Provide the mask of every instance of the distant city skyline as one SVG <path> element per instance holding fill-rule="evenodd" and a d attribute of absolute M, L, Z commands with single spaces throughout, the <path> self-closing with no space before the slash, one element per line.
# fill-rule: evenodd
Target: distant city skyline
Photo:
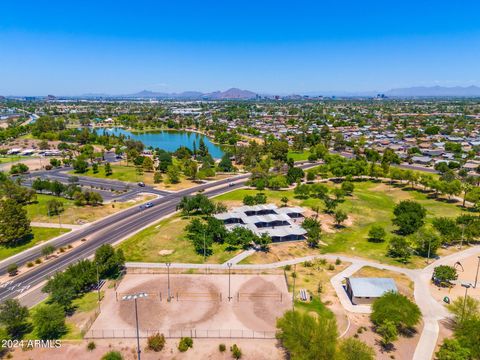
<path fill-rule="evenodd" d="M 47 3 L 31 1 L 3 3 L 0 18 L 0 95 L 47 95 L 77 96 L 88 93 L 131 94 L 145 89 L 158 92 L 174 92 L 193 91 L 210 92 L 234 87 L 264 94 L 298 94 L 332 92 L 369 92 L 416 86 L 480 86 L 480 24 L 477 20 L 480 4 L 473 1 L 452 3 L 447 1 L 402 2 L 389 5 L 367 0 L 362 2 L 345 1 L 340 4 L 309 1 L 296 4 L 268 1 L 245 1 L 240 5 L 215 1 L 168 3 L 141 0 L 134 3 L 123 1 L 84 1 L 81 5 L 53 0 Z"/>

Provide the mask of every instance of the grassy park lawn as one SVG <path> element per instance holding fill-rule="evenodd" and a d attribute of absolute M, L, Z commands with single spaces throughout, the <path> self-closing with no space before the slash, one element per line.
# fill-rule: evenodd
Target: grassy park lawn
<path fill-rule="evenodd" d="M 118 246 L 125 252 L 126 261 L 159 262 L 203 263 L 203 256 L 196 253 L 192 244 L 186 237 L 185 226 L 190 222 L 190 218 L 183 218 L 178 215 L 165 219 L 154 225 L 147 228 L 123 242 Z M 207 263 L 223 263 L 241 251 L 226 251 L 226 245 L 213 243 L 213 255 L 207 257 Z"/>
<path fill-rule="evenodd" d="M 316 259 L 308 262 L 298 263 L 295 268 L 293 264 L 286 272 L 288 280 L 289 290 L 293 292 L 293 275 L 294 269 L 296 274 L 295 284 L 296 292 L 301 289 L 305 289 L 309 291 L 309 293 L 315 296 L 320 295 L 325 292 L 330 286 L 330 278 L 343 270 L 351 264 L 347 263 L 343 263 L 335 264 L 335 261 L 322 259 Z"/>
<path fill-rule="evenodd" d="M 95 311 L 98 307 L 98 294 L 96 291 L 92 291 L 85 294 L 79 298 L 73 301 L 73 305 L 75 308 L 75 312 L 71 315 L 67 317 L 66 321 L 68 332 L 61 338 L 67 340 L 77 340 L 83 338 L 82 330 L 84 330 L 85 326 L 90 319 L 94 314 Z M 104 293 L 102 290 L 100 294 L 102 300 Z"/>
<path fill-rule="evenodd" d="M 33 236 L 30 241 L 15 247 L 10 247 L 0 246 L 0 260 L 2 260 L 21 252 L 30 248 L 36 245 L 70 231 L 70 229 L 51 228 L 37 227 L 32 227 Z"/>
<path fill-rule="evenodd" d="M 321 301 L 319 297 L 315 296 L 311 301 L 305 302 L 298 300 L 295 301 L 295 310 L 307 313 L 311 315 L 316 315 L 323 318 L 332 319 L 334 318 L 334 313 L 323 303 Z"/>
<path fill-rule="evenodd" d="M 395 229 L 391 222 L 395 204 L 402 200 L 412 199 L 423 205 L 427 211 L 427 223 L 436 216 L 456 217 L 463 211 L 455 204 L 429 198 L 426 194 L 401 187 L 394 187 L 385 183 L 367 181 L 363 182 L 355 182 L 355 190 L 352 197 L 348 197 L 337 207 L 348 213 L 351 224 L 340 229 L 330 228 L 328 232 L 324 231 L 321 239 L 326 245 L 320 247 L 320 253 L 340 253 L 352 256 L 358 256 L 372 259 L 381 262 L 400 265 L 396 260 L 385 256 L 388 240 L 383 243 L 372 243 L 367 240 L 368 232 L 371 226 L 375 224 L 383 226 L 389 232 Z M 269 201 L 280 205 L 280 200 L 284 195 L 290 199 L 288 205 L 298 205 L 308 209 L 315 206 L 324 209 L 323 201 L 314 198 L 304 199 L 295 199 L 292 190 L 280 191 L 264 191 Z M 243 197 L 248 194 L 253 195 L 259 191 L 247 189 L 241 189 L 214 198 L 230 207 L 241 205 Z M 257 253 L 251 256 L 246 262 L 270 262 L 261 259 L 272 259 L 276 257 L 280 259 L 286 256 L 285 251 L 280 255 L 273 249 L 277 246 L 286 246 L 275 244 L 271 246 L 273 254 Z M 415 256 L 406 267 L 425 267 L 425 259 Z M 297 252 L 299 257 L 314 253 L 319 250 L 311 250 L 302 246 Z M 331 221 L 331 215 L 319 214 L 322 222 Z M 329 188 L 337 185 L 328 183 Z"/>
<path fill-rule="evenodd" d="M 158 189 L 163 190 L 171 190 L 176 191 L 196 186 L 199 184 L 180 174 L 180 182 L 175 184 L 169 183 L 166 174 L 162 174 L 163 176 L 162 182 L 158 184 L 154 184 L 154 172 L 144 172 L 140 176 L 137 172 L 135 166 L 128 166 L 121 164 L 123 165 L 111 165 L 112 169 L 112 175 L 108 176 L 105 175 L 104 166 L 99 166 L 99 170 L 98 173 L 94 173 L 90 167 L 87 172 L 80 174 L 75 174 L 74 170 L 68 173 L 83 176 L 87 176 L 96 178 L 116 180 L 128 182 L 144 182 L 145 184 L 153 186 Z M 217 175 L 214 177 L 206 179 L 208 180 L 219 180 L 232 176 L 230 175 Z"/>
<path fill-rule="evenodd" d="M 98 172 L 94 173 L 91 167 L 89 167 L 88 171 L 84 173 L 80 174 L 75 173 L 73 170 L 68 173 L 83 176 L 87 176 L 96 178 L 117 180 L 121 181 L 130 182 L 138 182 L 142 181 L 148 184 L 153 184 L 153 172 L 151 173 L 145 172 L 141 175 L 137 174 L 136 168 L 134 166 L 116 165 L 111 165 L 112 171 L 112 175 L 108 176 L 105 175 L 104 166 L 99 166 Z"/>
<path fill-rule="evenodd" d="M 353 225 L 335 233 L 329 234 L 322 239 L 329 245 L 322 249 L 326 252 L 343 253 L 351 255 L 359 255 L 379 261 L 399 265 L 396 260 L 385 256 L 388 242 L 380 243 L 372 243 L 367 240 L 369 228 L 374 224 L 384 226 L 389 233 L 395 229 L 391 222 L 393 215 L 393 207 L 402 200 L 415 200 L 425 207 L 427 211 L 427 223 L 433 218 L 439 216 L 456 217 L 462 212 L 456 205 L 428 198 L 426 194 L 415 191 L 407 191 L 401 188 L 397 188 L 381 183 L 364 182 L 355 184 L 355 189 L 353 199 L 348 199 L 338 207 L 353 217 Z M 414 256 L 407 267 L 424 267 L 425 263 L 423 258 Z M 309 199 L 304 205 L 308 205 Z"/>
<path fill-rule="evenodd" d="M 0 164 L 4 164 L 8 163 L 17 162 L 24 160 L 30 159 L 33 157 L 29 156 L 13 155 L 6 155 L 4 156 L 0 156 Z"/>
<path fill-rule="evenodd" d="M 295 161 L 301 161 L 308 160 L 309 154 L 310 156 L 310 151 L 306 150 L 299 152 L 290 150 L 288 153 L 287 158 L 291 158 Z"/>
<path fill-rule="evenodd" d="M 299 263 L 297 265 L 284 268 L 289 288 L 289 291 L 293 291 L 293 273 L 295 272 L 296 276 L 295 281 L 295 290 L 296 296 L 295 305 L 295 309 L 312 315 L 330 319 L 335 318 L 339 331 L 341 332 L 348 327 L 348 320 L 342 306 L 340 305 L 334 289 L 329 280 L 350 265 L 349 263 L 340 263 L 336 264 L 335 261 L 327 261 L 324 259 L 317 259 L 309 262 Z M 299 291 L 304 288 L 312 297 L 311 301 L 304 302 L 300 298 Z"/>
<path fill-rule="evenodd" d="M 94 313 L 98 306 L 98 295 L 96 291 L 84 293 L 81 297 L 73 300 L 74 313 L 66 317 L 67 332 L 60 338 L 63 340 L 81 340 L 83 337 L 82 331 L 85 327 L 89 320 L 93 317 Z M 38 335 L 36 333 L 34 328 L 32 331 L 24 336 L 24 339 L 29 340 L 38 339 Z M 33 314 L 37 307 L 48 302 L 48 298 L 30 309 L 30 314 Z M 101 290 L 101 299 L 105 293 Z"/>
<path fill-rule="evenodd" d="M 140 203 L 154 198 L 156 196 L 150 195 L 141 197 L 134 201 L 112 203 L 94 207 L 88 206 L 76 206 L 73 200 L 53 196 L 49 195 L 37 194 L 37 202 L 30 204 L 26 206 L 27 212 L 30 219 L 35 222 L 49 222 L 58 224 L 59 220 L 58 216 L 48 216 L 47 203 L 50 200 L 55 199 L 62 202 L 64 205 L 64 210 L 60 215 L 60 222 L 66 224 L 80 224 L 94 221 Z"/>

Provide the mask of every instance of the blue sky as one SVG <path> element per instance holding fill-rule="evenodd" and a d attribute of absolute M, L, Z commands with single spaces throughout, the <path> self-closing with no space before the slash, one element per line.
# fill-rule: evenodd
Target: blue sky
<path fill-rule="evenodd" d="M 356 91 L 385 90 L 397 87 L 441 85 L 446 86 L 480 85 L 480 1 L 414 1 L 406 0 L 393 2 L 373 1 L 222 1 L 80 1 L 24 1 L 3 2 L 0 11 L 0 95 L 73 95 L 87 93 L 127 94 L 145 89 L 168 92 L 190 90 L 209 91 L 238 87 L 262 93 L 280 94 L 325 91 Z"/>

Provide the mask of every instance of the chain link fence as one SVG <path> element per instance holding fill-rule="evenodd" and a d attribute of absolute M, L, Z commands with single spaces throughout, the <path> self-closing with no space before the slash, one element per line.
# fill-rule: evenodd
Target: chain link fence
<path fill-rule="evenodd" d="M 145 331 L 140 331 L 139 336 L 142 338 L 147 338 L 158 333 L 163 335 L 167 338 L 179 338 L 183 337 L 200 338 L 214 338 L 223 339 L 221 338 L 232 339 L 238 338 L 245 339 L 275 339 L 275 331 L 261 331 L 242 329 L 184 329 L 180 330 L 170 329 L 152 329 Z M 117 339 L 136 338 L 136 329 L 91 329 L 86 332 L 84 336 L 85 339 Z"/>

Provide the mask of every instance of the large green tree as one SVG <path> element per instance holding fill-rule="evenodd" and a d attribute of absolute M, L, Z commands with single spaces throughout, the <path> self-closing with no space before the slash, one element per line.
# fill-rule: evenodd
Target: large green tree
<path fill-rule="evenodd" d="M 453 315 L 454 322 L 459 326 L 461 326 L 462 322 L 466 321 L 480 317 L 480 301 L 470 296 L 465 297 L 461 296 L 455 299 L 452 303 L 448 305 L 448 309 Z"/>
<path fill-rule="evenodd" d="M 417 231 L 413 236 L 413 239 L 415 244 L 416 250 L 418 254 L 425 257 L 434 255 L 440 246 L 441 244 L 441 239 L 431 228 L 427 228 L 424 226 Z"/>
<path fill-rule="evenodd" d="M 379 326 L 387 321 L 391 321 L 398 329 L 412 328 L 417 325 L 421 318 L 421 312 L 417 305 L 411 301 L 405 296 L 396 292 L 387 292 L 372 303 L 372 311 L 370 318 L 375 325 Z"/>
<path fill-rule="evenodd" d="M 344 340 L 339 344 L 338 351 L 338 360 L 375 360 L 375 351 L 369 346 L 365 343 L 357 339 L 353 338 L 349 338 Z"/>
<path fill-rule="evenodd" d="M 424 225 L 424 219 L 426 215 L 426 211 L 424 207 L 418 203 L 414 201 L 410 200 L 404 200 L 395 206 L 394 211 L 395 218 L 393 220 L 393 224 L 399 227 L 399 233 L 403 235 L 408 235 L 413 233 Z"/>
<path fill-rule="evenodd" d="M 471 356 L 470 351 L 462 346 L 456 339 L 446 339 L 441 346 L 439 350 L 435 355 L 437 360 L 470 360 Z"/>
<path fill-rule="evenodd" d="M 15 339 L 20 338 L 29 330 L 29 324 L 28 322 L 29 312 L 27 307 L 21 305 L 17 299 L 8 299 L 0 304 L 0 322 L 6 329 L 9 335 L 10 336 Z"/>
<path fill-rule="evenodd" d="M 434 272 L 433 275 L 434 279 L 435 279 L 443 285 L 448 285 L 452 281 L 456 280 L 458 277 L 457 271 L 454 267 L 447 265 L 439 265 L 434 268 Z"/>
<path fill-rule="evenodd" d="M 394 258 L 398 258 L 402 263 L 406 263 L 410 260 L 412 250 L 409 243 L 405 237 L 398 236 L 394 236 L 389 242 L 387 250 L 387 255 Z"/>
<path fill-rule="evenodd" d="M 65 322 L 65 313 L 63 308 L 58 304 L 42 304 L 34 311 L 32 316 L 35 329 L 36 333 L 40 339 L 57 339 L 67 332 L 67 328 Z"/>
<path fill-rule="evenodd" d="M 470 352 L 473 359 L 480 359 L 480 316 L 477 316 L 467 320 L 464 320 L 455 330 L 455 336 L 458 341 L 462 347 L 469 349 Z"/>
<path fill-rule="evenodd" d="M 32 232 L 30 225 L 30 220 L 28 219 L 27 212 L 22 206 L 12 199 L 6 199 L 0 202 L 0 244 L 13 246 L 20 242 L 25 240 Z"/>
<path fill-rule="evenodd" d="M 97 249 L 95 253 L 95 257 L 94 261 L 99 271 L 99 276 L 103 278 L 112 278 L 117 277 L 124 265 L 125 261 L 124 255 L 121 249 L 116 250 L 109 244 L 103 244 Z"/>
<path fill-rule="evenodd" d="M 338 334 L 335 320 L 323 316 L 313 317 L 307 313 L 303 313 L 296 311 L 287 311 L 283 316 L 277 320 L 277 328 L 279 329 L 277 336 L 289 354 L 291 360 L 330 360 L 335 358 L 337 338 Z"/>
<path fill-rule="evenodd" d="M 386 233 L 385 229 L 380 225 L 373 225 L 370 229 L 368 235 L 368 237 L 369 241 L 376 242 L 381 242 L 385 241 Z"/>

